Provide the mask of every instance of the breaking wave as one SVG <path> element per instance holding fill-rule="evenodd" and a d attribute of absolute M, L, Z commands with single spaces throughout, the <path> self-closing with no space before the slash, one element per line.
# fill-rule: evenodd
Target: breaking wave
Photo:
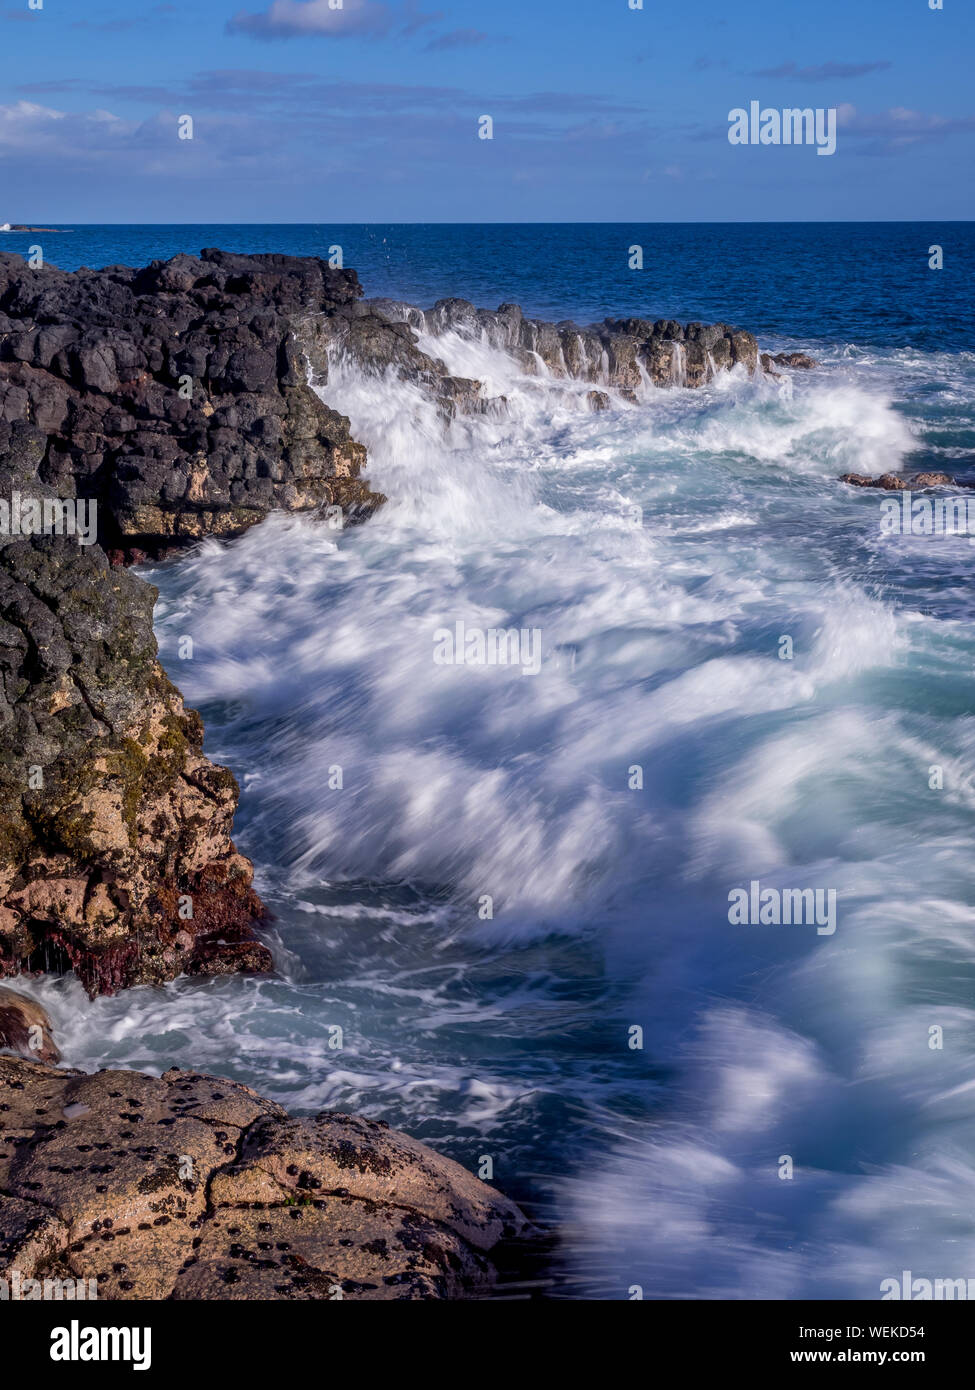
<path fill-rule="evenodd" d="M 726 374 L 700 390 L 654 389 L 593 414 L 586 384 L 524 374 L 501 350 L 445 333 L 420 345 L 507 402 L 507 413 L 443 421 L 421 387 L 335 359 L 320 392 L 369 448 L 368 478 L 391 501 L 367 526 L 336 534 L 321 518 L 275 516 L 229 546 L 212 541 L 153 573 L 162 661 L 206 722 L 209 755 L 236 770 L 244 787 L 236 835 L 274 912 L 278 979 L 189 981 L 83 1005 L 76 982 L 36 982 L 76 1065 L 201 1066 L 244 1079 L 297 1109 L 334 1105 L 380 1115 L 473 1165 L 490 1152 L 499 1184 L 565 1233 L 558 1274 L 569 1292 L 624 1299 L 635 1284 L 649 1297 L 876 1297 L 884 1276 L 975 1274 L 975 1007 L 973 645 L 963 543 L 882 539 L 877 495 L 843 489 L 835 475 L 920 465 L 970 422 L 971 360 L 823 345 L 824 369 L 777 383 Z M 837 889 L 838 930 L 729 925 L 728 891 L 753 881 Z M 435 662 L 436 632 L 464 628 L 541 632 L 541 668 Z M 178 639 L 189 634 L 195 657 L 180 661 Z M 902 404 L 922 392 L 926 414 Z"/>

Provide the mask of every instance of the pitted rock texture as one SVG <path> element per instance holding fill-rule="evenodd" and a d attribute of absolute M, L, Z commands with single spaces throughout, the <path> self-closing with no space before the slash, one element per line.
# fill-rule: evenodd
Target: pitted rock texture
<path fill-rule="evenodd" d="M 531 1227 L 517 1207 L 455 1163 L 382 1124 L 330 1112 L 299 1121 L 243 1085 L 174 1069 L 158 1079 L 134 1072 L 105 1071 L 90 1075 L 0 1056 L 0 1277 L 96 1279 L 99 1299 L 403 1299 L 479 1297 L 491 1291 L 499 1252 L 532 1238 Z"/>
<path fill-rule="evenodd" d="M 334 504 L 353 520 L 363 519 L 382 501 L 359 476 L 366 451 L 351 439 L 347 419 L 324 405 L 308 384 L 306 362 L 291 325 L 296 316 L 333 313 L 362 293 L 355 275 L 314 258 L 240 256 L 209 249 L 198 258 L 184 255 L 137 270 L 124 267 L 63 272 L 53 267 L 31 269 L 18 257 L 0 253 L 0 426 L 23 422 L 36 426 L 47 439 L 39 477 L 61 497 L 95 498 L 99 504 L 99 542 L 112 553 L 157 555 L 206 535 L 236 535 L 276 508 L 299 510 Z"/>

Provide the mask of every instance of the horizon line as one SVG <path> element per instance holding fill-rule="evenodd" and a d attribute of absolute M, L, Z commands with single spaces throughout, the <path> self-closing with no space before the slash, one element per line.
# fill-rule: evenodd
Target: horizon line
<path fill-rule="evenodd" d="M 53 230 L 70 230 L 74 227 L 242 227 L 328 227 L 351 226 L 403 227 L 409 226 L 484 227 L 622 226 L 846 226 L 895 225 L 967 225 L 975 223 L 975 218 L 934 218 L 921 219 L 887 218 L 857 219 L 804 219 L 800 220 L 692 219 L 673 221 L 637 219 L 604 219 L 593 221 L 562 219 L 554 221 L 377 221 L 231 221 L 227 222 L 206 220 L 179 222 L 89 222 L 73 221 L 71 226 L 64 222 Z M 16 230 L 0 233 L 5 236 L 18 234 Z M 58 219 L 38 219 L 53 222 Z"/>

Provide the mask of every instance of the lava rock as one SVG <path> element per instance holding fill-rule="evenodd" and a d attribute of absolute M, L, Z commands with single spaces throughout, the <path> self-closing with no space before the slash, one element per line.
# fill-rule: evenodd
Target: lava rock
<path fill-rule="evenodd" d="M 910 476 L 888 473 L 875 478 L 855 473 L 848 473 L 840 476 L 839 480 L 852 486 L 890 491 L 917 490 L 933 487 L 948 486 L 960 486 L 952 476 L 942 472 L 921 472 Z"/>
<path fill-rule="evenodd" d="M 671 320 L 609 319 L 585 328 L 566 322 L 555 324 L 525 317 L 518 305 L 504 304 L 496 311 L 485 310 L 461 299 L 443 299 L 427 310 L 389 299 L 375 299 L 336 313 L 319 327 L 324 336 L 362 360 L 355 343 L 356 333 L 345 327 L 355 313 L 407 327 L 411 337 L 400 341 L 415 346 L 417 332 L 435 337 L 450 332 L 508 352 L 528 374 L 580 380 L 630 393 L 646 385 L 699 387 L 719 373 L 740 364 L 749 375 L 760 367 L 757 342 L 751 334 L 725 325 L 681 324 Z M 380 351 L 373 346 L 370 357 L 381 370 L 396 364 L 403 375 L 422 380 L 429 373 L 431 358 L 409 360 L 409 351 L 392 350 L 393 339 L 388 337 Z M 319 366 L 322 355 L 308 354 Z M 380 336 L 373 330 L 374 345 Z"/>
<path fill-rule="evenodd" d="M 484 1297 L 497 1284 L 497 1260 L 533 1241 L 534 1231 L 519 1208 L 452 1161 L 380 1123 L 328 1112 L 300 1122 L 244 1085 L 174 1068 L 159 1079 L 135 1072 L 111 1070 L 89 1075 L 0 1056 L 0 1278 L 96 1280 L 98 1299 L 259 1300 L 401 1300 Z"/>
<path fill-rule="evenodd" d="M 794 369 L 805 370 L 813 369 L 819 366 L 819 362 L 807 354 L 800 352 L 785 352 L 774 355 L 771 360 L 775 363 Z"/>
<path fill-rule="evenodd" d="M 156 590 L 126 570 L 112 569 L 100 547 L 81 548 L 69 537 L 33 537 L 0 545 L 0 717 L 6 734 L 0 746 L 0 975 L 73 967 L 90 994 L 114 992 L 129 984 L 167 981 L 182 973 L 223 973 L 228 969 L 268 970 L 271 956 L 252 931 L 263 910 L 251 887 L 252 869 L 230 840 L 239 789 L 231 773 L 204 757 L 202 720 L 185 705 L 158 662 L 151 618 Z"/>
<path fill-rule="evenodd" d="M 359 477 L 366 451 L 351 438 L 347 419 L 325 405 L 307 383 L 307 363 L 295 335 L 295 323 L 308 316 L 326 317 L 354 304 L 361 292 L 354 272 L 335 270 L 316 258 L 234 255 L 211 249 L 196 257 L 184 255 L 137 270 L 124 267 L 64 272 L 50 266 L 34 270 L 16 255 L 0 254 L 0 322 L 11 326 L 0 334 L 0 424 L 37 424 L 47 436 L 39 475 L 59 496 L 93 498 L 99 503 L 99 542 L 128 560 L 136 553 L 156 557 L 208 535 L 235 536 L 276 508 L 300 510 L 339 505 L 350 521 L 362 521 L 384 500 Z"/>

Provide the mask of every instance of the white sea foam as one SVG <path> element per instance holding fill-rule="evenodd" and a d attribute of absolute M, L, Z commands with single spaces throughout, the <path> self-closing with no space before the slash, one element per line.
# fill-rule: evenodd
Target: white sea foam
<path fill-rule="evenodd" d="M 877 550 L 873 501 L 836 484 L 839 471 L 877 472 L 906 464 L 922 430 L 896 404 L 930 359 L 848 355 L 784 388 L 727 376 L 698 391 L 646 389 L 642 402 L 591 415 L 584 384 L 523 375 L 504 353 L 450 334 L 421 344 L 508 401 L 507 417 L 458 419 L 445 437 L 435 406 L 418 387 L 335 361 L 321 393 L 369 447 L 368 477 L 391 501 L 367 526 L 337 535 L 315 519 L 275 516 L 228 547 L 212 542 L 156 574 L 161 655 L 190 702 L 205 707 L 209 752 L 245 775 L 238 834 L 277 913 L 278 980 L 190 982 L 84 1006 L 77 984 L 38 982 L 75 1064 L 202 1065 L 252 1081 L 297 1107 L 361 1107 L 443 1144 L 472 1167 L 490 1134 L 508 1157 L 497 1179 L 515 1193 L 549 1174 L 550 1215 L 566 1224 L 573 1287 L 620 1298 L 636 1283 L 652 1296 L 872 1296 L 891 1271 L 975 1267 L 970 1195 L 975 1190 L 971 922 L 974 722 L 968 713 L 973 646 L 965 624 L 932 611 L 931 585 L 904 548 Z M 839 892 L 836 934 L 728 925 L 727 890 L 758 875 L 772 886 L 828 885 Z M 432 662 L 433 631 L 453 623 L 542 630 L 541 673 Z M 951 1045 L 929 1050 L 928 1025 L 942 1024 Z M 329 1051 L 329 1024 L 344 1026 L 345 1051 Z M 194 636 L 194 660 L 177 660 L 177 637 Z M 626 1047 L 631 1024 L 645 1029 L 643 1052 Z M 944 790 L 928 789 L 930 765 L 944 766 Z M 780 1156 L 794 1159 L 795 1178 L 779 1178 Z"/>

